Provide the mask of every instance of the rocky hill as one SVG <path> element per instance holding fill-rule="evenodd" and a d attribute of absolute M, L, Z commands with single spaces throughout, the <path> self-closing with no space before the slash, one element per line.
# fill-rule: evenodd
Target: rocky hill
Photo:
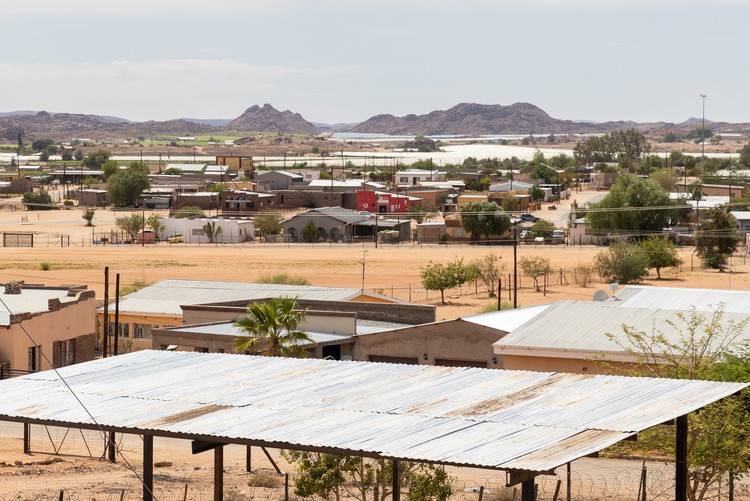
<path fill-rule="evenodd" d="M 351 132 L 370 133 L 439 135 L 448 134 L 467 135 L 564 133 L 583 132 L 601 132 L 607 129 L 603 124 L 587 124 L 555 119 L 536 106 L 528 103 L 518 103 L 507 106 L 499 105 L 488 105 L 469 103 L 461 103 L 447 110 L 434 111 L 424 115 L 408 115 L 404 117 L 396 117 L 392 115 L 377 115 L 354 127 Z"/>
<path fill-rule="evenodd" d="M 262 107 L 255 105 L 249 108 L 241 115 L 224 126 L 226 130 L 265 132 L 287 133 L 296 134 L 314 134 L 318 131 L 315 125 L 305 119 L 298 113 L 294 113 L 288 110 L 281 112 L 277 110 L 269 104 L 264 104 Z"/>
<path fill-rule="evenodd" d="M 131 122 L 121 119 L 92 115 L 61 113 L 51 114 L 43 111 L 32 115 L 17 115 L 0 117 L 0 139 L 13 142 L 17 140 L 19 131 L 22 131 L 26 142 L 39 138 L 49 137 L 57 141 L 68 141 L 74 138 L 108 139 L 113 138 L 134 138 L 142 136 L 151 137 L 161 135 L 177 136 L 194 135 L 203 132 L 216 130 L 216 128 L 183 120 L 138 122 Z"/>

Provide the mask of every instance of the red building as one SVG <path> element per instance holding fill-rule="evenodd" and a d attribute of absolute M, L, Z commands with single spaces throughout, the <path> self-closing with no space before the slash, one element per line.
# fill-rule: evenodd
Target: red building
<path fill-rule="evenodd" d="M 380 214 L 403 213 L 407 211 L 410 205 L 418 204 L 421 199 L 400 194 L 360 190 L 357 194 L 357 210 Z"/>

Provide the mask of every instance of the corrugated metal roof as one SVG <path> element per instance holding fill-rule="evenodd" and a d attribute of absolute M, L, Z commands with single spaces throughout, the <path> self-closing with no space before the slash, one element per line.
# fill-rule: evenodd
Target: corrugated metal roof
<path fill-rule="evenodd" d="M 500 311 L 463 317 L 460 318 L 465 321 L 506 332 L 511 332 L 532 319 L 546 310 L 550 304 L 531 307 Z"/>
<path fill-rule="evenodd" d="M 693 306 L 697 311 L 712 312 L 721 306 L 725 312 L 741 313 L 750 312 L 750 292 L 746 291 L 707 289 L 689 288 L 655 287 L 628 285 L 616 292 L 615 299 L 611 298 L 606 303 L 623 308 L 656 308 L 687 311 Z"/>
<path fill-rule="evenodd" d="M 173 332 L 216 335 L 234 338 L 248 335 L 232 322 L 217 323 L 205 324 L 167 328 L 166 331 Z M 322 332 L 311 330 L 305 330 L 306 334 L 310 337 L 311 343 L 306 342 L 300 343 L 300 345 L 319 344 L 334 342 L 338 342 L 352 339 L 353 335 L 342 334 L 338 334 L 327 332 Z"/>
<path fill-rule="evenodd" d="M 143 351 L 60 368 L 60 373 L 102 427 L 115 430 L 216 440 L 231 443 L 250 443 L 283 447 L 324 448 L 361 455 L 417 460 L 489 468 L 546 471 L 600 449 L 641 430 L 685 414 L 742 389 L 747 385 L 715 382 L 402 365 L 184 352 Z M 52 370 L 0 382 L 0 419 L 23 420 L 72 426 L 90 426 L 92 421 Z"/>
<path fill-rule="evenodd" d="M 362 294 L 361 289 L 270 284 L 180 280 L 166 279 L 132 293 L 120 300 L 119 309 L 120 313 L 143 314 L 159 314 L 175 316 L 182 316 L 181 305 L 193 305 L 234 301 L 250 301 L 283 296 L 304 299 L 328 301 L 347 301 Z"/>
<path fill-rule="evenodd" d="M 629 346 L 622 326 L 627 326 L 637 331 L 649 333 L 661 332 L 669 342 L 680 342 L 685 325 L 677 317 L 678 311 L 666 309 L 652 308 L 618 307 L 619 302 L 558 301 L 536 317 L 509 334 L 494 344 L 498 353 L 508 352 L 509 349 L 547 349 L 567 351 L 602 353 L 627 353 L 623 346 Z M 749 320 L 750 314 L 746 313 L 726 312 L 721 320 L 721 326 L 726 326 Z M 750 340 L 750 323 L 745 329 L 737 341 Z"/>

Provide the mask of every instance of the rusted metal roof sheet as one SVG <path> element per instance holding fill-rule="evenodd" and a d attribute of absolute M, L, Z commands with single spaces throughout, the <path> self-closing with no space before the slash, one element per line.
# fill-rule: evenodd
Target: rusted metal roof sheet
<path fill-rule="evenodd" d="M 369 456 L 417 460 L 498 469 L 545 471 L 601 449 L 639 431 L 697 409 L 742 389 L 747 385 L 714 382 L 405 365 L 157 351 L 144 351 L 65 367 L 58 370 L 102 428 L 139 433 L 170 435 L 231 443 L 252 443 L 291 448 L 319 448 Z M 22 420 L 71 426 L 91 426 L 92 420 L 52 370 L 0 382 L 0 419 Z"/>

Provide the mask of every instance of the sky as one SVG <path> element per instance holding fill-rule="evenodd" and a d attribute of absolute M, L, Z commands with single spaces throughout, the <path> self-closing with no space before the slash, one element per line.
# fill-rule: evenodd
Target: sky
<path fill-rule="evenodd" d="M 2 28 L 5 45 L 0 61 L 0 111 L 26 110 L 111 115 L 139 121 L 181 118 L 232 119 L 251 106 L 268 103 L 278 109 L 297 112 L 310 122 L 357 123 L 377 114 L 422 114 L 467 102 L 508 105 L 518 102 L 532 103 L 557 119 L 605 121 L 618 120 L 679 122 L 701 117 L 704 93 L 706 120 L 750 123 L 750 29 L 750 0 L 184 0 L 32 0 L 3 5 Z"/>

